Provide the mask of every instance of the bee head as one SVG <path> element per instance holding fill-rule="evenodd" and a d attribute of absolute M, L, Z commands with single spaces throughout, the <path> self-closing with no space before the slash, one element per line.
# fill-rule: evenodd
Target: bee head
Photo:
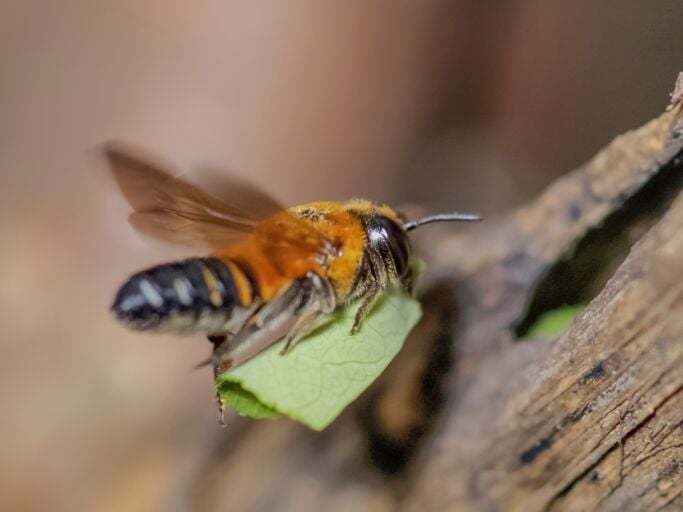
<path fill-rule="evenodd" d="M 381 256 L 386 261 L 391 259 L 398 275 L 402 276 L 408 271 L 409 267 L 410 256 L 412 252 L 409 239 L 405 230 L 398 222 L 388 216 L 377 214 L 368 216 L 364 218 L 364 226 L 368 242 Z"/>

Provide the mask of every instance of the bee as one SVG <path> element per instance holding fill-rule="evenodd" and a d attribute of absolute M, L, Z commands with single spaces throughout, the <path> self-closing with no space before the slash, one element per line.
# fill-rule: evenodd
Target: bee
<path fill-rule="evenodd" d="M 358 198 L 344 203 L 322 201 L 284 208 L 267 195 L 236 182 L 225 184 L 235 198 L 222 200 L 173 174 L 167 165 L 126 149 L 119 144 L 109 143 L 103 150 L 117 185 L 134 210 L 130 217 L 131 224 L 143 232 L 164 240 L 188 245 L 202 251 L 203 256 L 158 265 L 135 274 L 118 290 L 111 308 L 114 315 L 130 329 L 187 335 L 201 333 L 215 343 L 210 361 L 217 375 L 241 364 L 279 339 L 285 338 L 283 354 L 314 329 L 320 319 L 342 305 L 358 300 L 359 305 L 350 334 L 356 334 L 383 290 L 397 286 L 411 293 L 414 282 L 412 259 L 413 255 L 408 233 L 419 226 L 434 222 L 481 220 L 478 215 L 455 213 L 436 215 L 409 222 L 389 207 Z"/>

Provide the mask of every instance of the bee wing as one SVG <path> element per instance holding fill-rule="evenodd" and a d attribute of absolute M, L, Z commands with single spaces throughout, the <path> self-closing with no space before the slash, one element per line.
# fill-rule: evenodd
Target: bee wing
<path fill-rule="evenodd" d="M 236 178 L 223 168 L 212 166 L 205 166 L 197 169 L 198 184 L 204 189 L 212 191 L 213 195 L 234 209 L 248 213 L 249 217 L 260 220 L 271 216 L 285 209 L 284 206 L 261 189 Z M 230 179 L 225 178 L 230 175 Z"/>
<path fill-rule="evenodd" d="M 128 149 L 118 143 L 109 143 L 104 148 L 104 153 L 119 188 L 135 211 L 130 216 L 130 223 L 142 232 L 163 240 L 206 249 L 219 248 L 238 240 L 251 231 L 260 220 L 282 209 L 273 199 L 251 187 L 235 180 L 216 186 L 220 180 L 214 177 L 212 190 L 230 191 L 228 200 L 224 201 L 204 192 L 194 185 L 170 173 L 169 166 L 147 157 L 138 156 L 141 152 Z M 245 196 L 239 204 L 241 194 Z M 247 204 L 255 206 L 250 208 Z"/>

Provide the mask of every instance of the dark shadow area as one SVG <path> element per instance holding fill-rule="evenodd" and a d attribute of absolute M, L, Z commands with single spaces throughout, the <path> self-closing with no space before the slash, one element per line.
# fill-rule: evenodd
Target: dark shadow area
<path fill-rule="evenodd" d="M 564 305 L 587 303 L 601 291 L 608 280 L 627 256 L 631 248 L 667 211 L 672 201 L 683 187 L 683 157 L 678 155 L 636 193 L 625 201 L 621 207 L 611 213 L 602 224 L 589 231 L 568 253 L 542 276 L 537 285 L 525 314 L 519 322 L 512 327 L 517 338 L 523 338 L 541 315 Z M 581 212 L 571 209 L 566 214 L 576 219 Z"/>
<path fill-rule="evenodd" d="M 424 314 L 422 319 L 406 342 L 403 350 L 389 368 L 386 377 L 364 407 L 360 411 L 361 422 L 367 430 L 369 454 L 374 465 L 386 475 L 396 475 L 404 470 L 419 446 L 420 441 L 431 426 L 444 400 L 443 381 L 453 366 L 455 358 L 453 341 L 457 311 L 453 284 L 445 279 L 432 285 L 421 297 Z"/>

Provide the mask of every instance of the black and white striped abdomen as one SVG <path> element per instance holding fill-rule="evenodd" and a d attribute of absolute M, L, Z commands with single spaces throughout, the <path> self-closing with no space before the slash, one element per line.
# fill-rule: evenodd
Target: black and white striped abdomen
<path fill-rule="evenodd" d="M 112 312 L 129 327 L 140 330 L 156 330 L 179 334 L 202 333 L 214 334 L 232 330 L 234 325 L 239 325 L 249 313 L 252 305 L 258 297 L 257 285 L 244 270 L 231 263 L 226 263 L 216 258 L 194 258 L 179 262 L 156 266 L 133 275 L 119 290 L 112 306 Z"/>

